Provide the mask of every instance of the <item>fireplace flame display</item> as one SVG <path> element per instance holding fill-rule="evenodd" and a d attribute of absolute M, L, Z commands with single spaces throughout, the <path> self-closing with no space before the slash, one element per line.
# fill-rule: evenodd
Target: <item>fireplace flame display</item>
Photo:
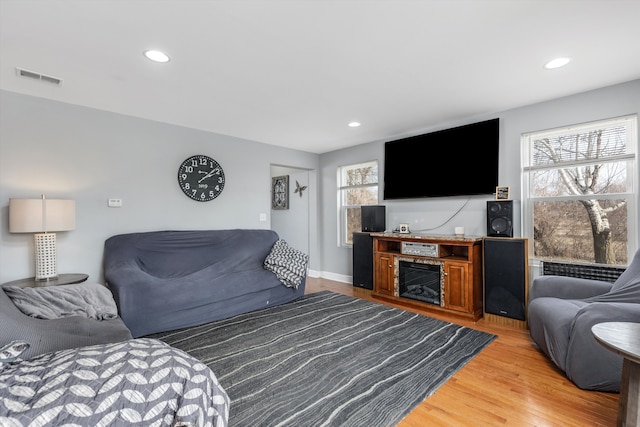
<path fill-rule="evenodd" d="M 398 265 L 399 269 L 398 282 L 399 297 L 403 297 L 429 303 L 440 306 L 442 302 L 442 284 L 441 275 L 443 267 L 441 263 L 429 264 L 416 262 L 400 261 Z"/>

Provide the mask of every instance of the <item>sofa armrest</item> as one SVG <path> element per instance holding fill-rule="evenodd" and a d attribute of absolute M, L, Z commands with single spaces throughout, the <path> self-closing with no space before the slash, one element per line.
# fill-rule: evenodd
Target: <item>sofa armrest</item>
<path fill-rule="evenodd" d="M 583 299 L 607 293 L 612 288 L 612 283 L 596 280 L 562 276 L 540 276 L 535 278 L 532 284 L 529 295 L 529 302 L 540 297 L 553 297 L 563 299 Z"/>
<path fill-rule="evenodd" d="M 588 304 L 579 310 L 572 325 L 567 352 L 566 367 L 566 373 L 580 388 L 603 391 L 619 391 L 622 366 L 622 358 L 597 342 L 592 333 L 591 328 L 596 324 L 604 322 L 640 322 L 640 304 L 632 303 L 603 303 L 598 302 Z"/>

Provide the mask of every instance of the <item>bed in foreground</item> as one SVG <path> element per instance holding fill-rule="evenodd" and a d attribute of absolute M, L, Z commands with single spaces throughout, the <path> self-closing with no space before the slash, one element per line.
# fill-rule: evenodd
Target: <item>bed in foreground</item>
<path fill-rule="evenodd" d="M 226 427 L 229 413 L 229 398 L 210 368 L 186 353 L 157 340 L 143 338 L 115 343 L 89 346 L 47 353 L 25 361 L 18 358 L 28 343 L 15 341 L 0 350 L 0 426 L 47 426 L 66 425 L 107 426 L 132 425 L 186 427 L 197 426 Z"/>

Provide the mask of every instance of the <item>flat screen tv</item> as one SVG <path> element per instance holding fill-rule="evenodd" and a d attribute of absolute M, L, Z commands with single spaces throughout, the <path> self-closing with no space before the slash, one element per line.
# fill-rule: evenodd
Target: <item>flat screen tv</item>
<path fill-rule="evenodd" d="M 383 194 L 385 200 L 433 197 L 461 196 L 493 194 L 498 184 L 499 130 L 499 118 L 489 120 L 391 141 L 385 143 L 384 184 Z"/>

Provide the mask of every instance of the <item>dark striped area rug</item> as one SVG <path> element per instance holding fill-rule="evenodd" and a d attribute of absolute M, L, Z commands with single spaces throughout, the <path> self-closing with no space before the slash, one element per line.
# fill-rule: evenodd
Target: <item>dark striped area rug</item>
<path fill-rule="evenodd" d="M 493 335 L 391 307 L 328 291 L 305 295 L 296 301 L 196 327 L 151 335 L 200 359 L 212 369 L 231 399 L 229 425 L 233 427 L 252 426 L 341 426 L 393 426 L 497 337 Z"/>

